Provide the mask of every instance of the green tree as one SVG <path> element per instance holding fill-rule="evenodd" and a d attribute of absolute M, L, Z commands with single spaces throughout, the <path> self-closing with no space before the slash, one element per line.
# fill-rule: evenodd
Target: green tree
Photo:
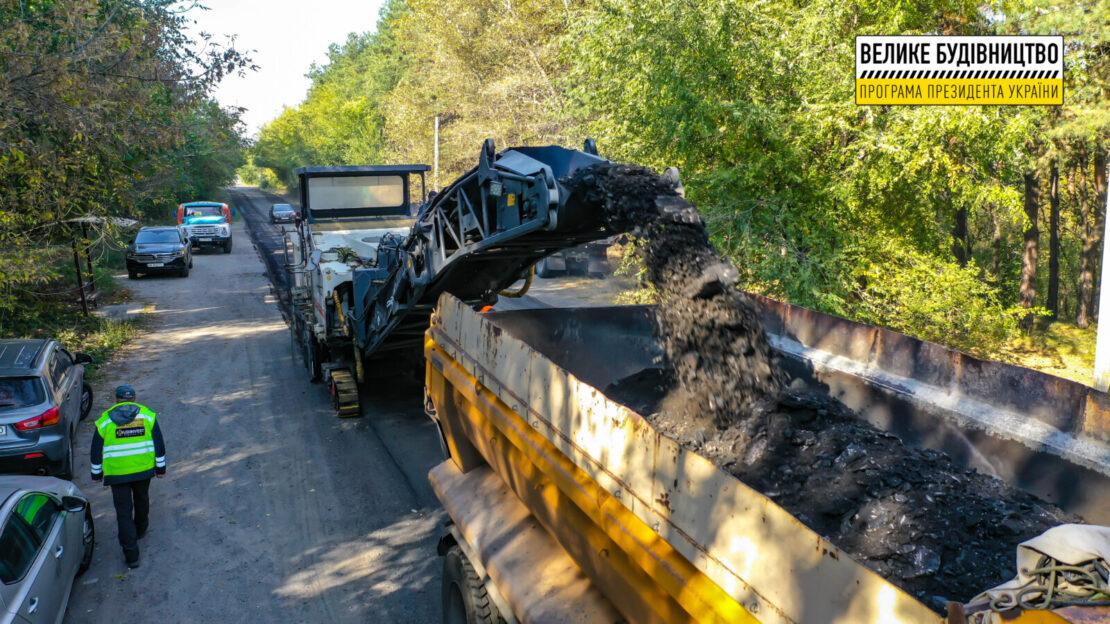
<path fill-rule="evenodd" d="M 170 210 L 160 203 L 179 195 L 181 182 L 213 186 L 224 183 L 232 169 L 212 163 L 233 164 L 237 157 L 227 152 L 237 150 L 237 112 L 222 110 L 210 102 L 207 95 L 222 76 L 249 68 L 249 60 L 233 49 L 188 37 L 185 18 L 171 0 L 0 0 L 0 130 L 0 294 L 0 315 L 13 312 L 13 288 L 43 279 L 46 264 L 35 257 L 36 249 L 67 238 L 71 231 L 64 223 L 75 216 L 142 216 L 145 212 Z M 219 170 L 224 177 L 203 183 L 198 180 Z"/>

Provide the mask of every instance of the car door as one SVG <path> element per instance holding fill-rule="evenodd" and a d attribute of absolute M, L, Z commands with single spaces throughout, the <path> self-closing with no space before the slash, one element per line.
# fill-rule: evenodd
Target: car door
<path fill-rule="evenodd" d="M 72 571 L 67 579 L 62 569 L 67 549 L 61 519 L 61 506 L 50 495 L 39 492 L 29 492 L 22 495 L 5 519 L 0 532 L 0 581 L 3 585 L 4 601 L 8 610 L 32 624 L 57 622 L 65 603 L 73 576 Z"/>
<path fill-rule="evenodd" d="M 77 381 L 77 377 L 72 357 L 63 349 L 59 347 L 54 352 L 51 367 L 51 375 L 58 393 L 58 403 L 61 414 L 61 421 L 67 429 L 79 419 L 80 407 L 80 385 Z"/>

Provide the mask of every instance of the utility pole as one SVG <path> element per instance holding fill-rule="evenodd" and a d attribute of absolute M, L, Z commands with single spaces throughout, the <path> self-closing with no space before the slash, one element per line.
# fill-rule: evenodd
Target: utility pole
<path fill-rule="evenodd" d="M 433 167 L 433 184 L 434 190 L 438 193 L 439 189 L 438 180 L 439 145 L 439 116 L 437 115 L 434 122 L 434 144 Z"/>
<path fill-rule="evenodd" d="M 1094 373 L 1094 387 L 1098 390 L 1105 392 L 1110 386 L 1110 283 L 1107 278 L 1110 273 L 1110 231 L 1110 212 L 1104 219 L 1103 256 L 1101 272 L 1101 285 L 1099 299 L 1099 319 L 1097 331 Z M 1108 184 L 1106 203 L 1110 211 L 1110 184 Z"/>

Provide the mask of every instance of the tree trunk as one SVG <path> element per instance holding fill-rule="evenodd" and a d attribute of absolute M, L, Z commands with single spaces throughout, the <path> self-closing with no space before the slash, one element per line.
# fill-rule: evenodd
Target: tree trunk
<path fill-rule="evenodd" d="M 1084 329 L 1089 327 L 1093 310 L 1092 301 L 1094 278 L 1093 272 L 1094 268 L 1093 253 L 1095 248 L 1093 231 L 1094 225 L 1090 209 L 1087 178 L 1089 172 L 1086 148 L 1081 148 L 1078 155 L 1076 182 L 1078 187 L 1076 198 L 1079 209 L 1081 242 L 1082 246 L 1079 256 L 1079 290 L 1077 298 L 1077 308 L 1076 323 L 1077 327 Z"/>
<path fill-rule="evenodd" d="M 966 267 L 968 263 L 970 254 L 969 244 L 968 221 L 968 215 L 966 207 L 961 207 L 955 211 L 954 222 L 952 232 L 953 241 L 952 244 L 952 251 L 956 261 L 961 267 Z"/>
<path fill-rule="evenodd" d="M 989 269 L 990 278 L 993 284 L 997 287 L 1000 282 L 1000 267 L 1002 248 L 1002 231 L 1000 221 L 993 203 L 989 209 L 990 218 L 993 228 L 991 242 L 991 261 Z"/>
<path fill-rule="evenodd" d="M 1024 173 L 1024 210 L 1028 221 L 1024 234 L 1024 246 L 1020 279 L 1019 301 L 1022 308 L 1031 309 L 1035 304 L 1035 278 L 1039 248 L 1038 207 L 1039 200 L 1038 193 L 1038 182 L 1035 172 Z M 1034 315 L 1030 312 L 1021 321 L 1021 327 L 1027 331 L 1033 328 Z"/>
<path fill-rule="evenodd" d="M 1059 258 L 1060 252 L 1059 229 L 1060 206 L 1059 185 L 1059 173 L 1056 160 L 1051 161 L 1050 178 L 1049 256 L 1048 263 L 1049 271 L 1046 298 L 1046 306 L 1051 314 L 1050 318 L 1056 319 L 1059 309 Z"/>
<path fill-rule="evenodd" d="M 1094 153 L 1094 196 L 1091 203 L 1092 214 L 1094 215 L 1092 236 L 1093 240 L 1093 247 L 1091 251 L 1091 257 L 1092 275 L 1099 275 L 1103 242 L 1103 236 L 1106 216 L 1107 186 L 1107 156 L 1105 150 L 1101 148 Z M 1100 311 L 1098 304 L 1101 285 L 1101 279 L 1094 279 L 1089 308 L 1096 323 L 1099 319 Z"/>

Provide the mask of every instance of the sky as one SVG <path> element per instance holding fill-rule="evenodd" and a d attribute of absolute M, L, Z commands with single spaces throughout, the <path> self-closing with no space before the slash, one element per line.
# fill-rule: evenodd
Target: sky
<path fill-rule="evenodd" d="M 258 70 L 243 77 L 231 76 L 224 80 L 215 93 L 217 100 L 225 106 L 241 106 L 247 109 L 243 117 L 248 135 L 255 136 L 260 126 L 278 116 L 284 106 L 295 106 L 303 100 L 311 81 L 305 76 L 313 63 L 326 63 L 328 46 L 333 43 L 343 43 L 351 32 L 363 33 L 374 30 L 383 0 L 212 0 L 201 0 L 209 10 L 192 9 L 186 15 L 196 21 L 195 30 L 211 33 L 216 41 L 225 41 L 225 36 L 235 35 L 235 48 L 249 53 Z"/>

